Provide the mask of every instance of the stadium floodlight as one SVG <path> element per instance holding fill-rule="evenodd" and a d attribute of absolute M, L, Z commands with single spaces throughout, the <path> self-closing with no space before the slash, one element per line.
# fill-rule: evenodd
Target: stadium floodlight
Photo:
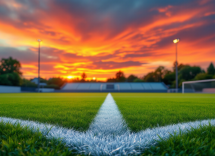
<path fill-rule="evenodd" d="M 39 87 L 40 89 L 40 43 L 43 41 L 40 39 L 38 39 L 39 46 L 38 49 L 38 92 L 40 92 Z"/>
<path fill-rule="evenodd" d="M 179 39 L 175 39 L 174 38 L 173 43 L 178 43 L 179 41 Z"/>
<path fill-rule="evenodd" d="M 189 81 L 186 81 L 182 83 L 182 93 L 188 92 L 191 93 L 215 93 L 215 79 L 208 79 L 206 80 Z"/>
<path fill-rule="evenodd" d="M 178 92 L 178 69 L 177 65 L 178 67 L 177 58 L 177 44 L 179 41 L 179 39 L 174 39 L 173 42 L 176 46 L 176 68 L 175 66 L 176 70 L 176 92 Z"/>

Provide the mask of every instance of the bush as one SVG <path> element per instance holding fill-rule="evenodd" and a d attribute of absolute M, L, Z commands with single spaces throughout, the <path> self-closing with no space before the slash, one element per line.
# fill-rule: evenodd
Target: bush
<path fill-rule="evenodd" d="M 213 77 L 213 76 L 206 73 L 200 73 L 196 75 L 195 80 L 199 80 L 212 79 Z"/>
<path fill-rule="evenodd" d="M 19 74 L 14 72 L 15 73 L 11 73 L 5 74 L 0 75 L 0 85 L 17 86 L 20 86 L 21 82 L 21 78 L 20 78 Z"/>
<path fill-rule="evenodd" d="M 26 87 L 37 87 L 37 84 L 34 83 L 29 80 L 25 79 L 22 79 L 21 86 Z"/>
<path fill-rule="evenodd" d="M 141 79 L 137 78 L 132 82 L 143 82 Z"/>

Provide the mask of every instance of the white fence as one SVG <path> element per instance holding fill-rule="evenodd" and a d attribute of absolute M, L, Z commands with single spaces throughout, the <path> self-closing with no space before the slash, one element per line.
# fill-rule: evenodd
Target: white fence
<path fill-rule="evenodd" d="M 20 93 L 21 91 L 21 87 L 7 86 L 0 86 L 0 93 Z"/>

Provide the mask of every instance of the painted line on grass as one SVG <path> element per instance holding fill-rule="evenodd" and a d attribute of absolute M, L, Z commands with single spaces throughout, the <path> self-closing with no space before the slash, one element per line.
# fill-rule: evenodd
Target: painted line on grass
<path fill-rule="evenodd" d="M 109 134 L 120 135 L 129 131 L 127 127 L 127 125 L 122 116 L 113 98 L 109 92 L 104 102 L 100 108 L 98 113 L 91 124 L 88 131 L 93 133 L 98 136 L 111 135 Z"/>
<path fill-rule="evenodd" d="M 68 129 L 48 124 L 44 124 L 32 121 L 25 120 L 15 119 L 4 117 L 0 117 L 3 122 L 9 122 L 13 124 L 19 123 L 23 126 L 28 126 L 37 132 L 37 128 L 41 132 L 48 138 L 61 138 L 71 150 L 77 150 L 79 153 L 89 155 L 133 155 L 140 154 L 144 149 L 149 147 L 155 145 L 160 138 L 167 139 L 170 135 L 175 133 L 179 135 L 179 131 L 186 132 L 192 128 L 197 128 L 201 125 L 209 125 L 210 122 L 215 127 L 215 119 L 183 123 L 150 129 L 145 130 L 137 133 L 133 133 L 128 130 L 126 126 L 116 105 L 111 95 L 109 93 L 105 101 L 100 109 L 98 114 L 87 132 L 79 132 L 72 129 Z M 111 124 L 111 118 L 107 117 L 109 114 L 103 115 L 99 113 L 105 112 L 105 108 L 107 108 L 110 116 L 112 116 L 114 121 Z M 115 133 L 114 129 L 115 130 L 123 131 L 120 133 Z M 111 114 L 112 108 L 118 110 L 113 112 L 113 114 Z M 105 127 L 105 124 L 101 121 L 107 122 L 108 127 Z M 99 134 L 99 130 L 104 131 Z M 115 113 L 116 117 L 113 117 Z M 104 126 L 104 128 L 100 126 Z M 117 122 L 119 125 L 118 127 Z"/>

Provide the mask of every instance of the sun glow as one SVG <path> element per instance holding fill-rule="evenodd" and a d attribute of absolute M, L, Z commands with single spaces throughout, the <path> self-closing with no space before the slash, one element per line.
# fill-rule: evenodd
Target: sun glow
<path fill-rule="evenodd" d="M 72 79 L 74 77 L 70 75 L 71 76 L 67 76 L 68 79 Z"/>

